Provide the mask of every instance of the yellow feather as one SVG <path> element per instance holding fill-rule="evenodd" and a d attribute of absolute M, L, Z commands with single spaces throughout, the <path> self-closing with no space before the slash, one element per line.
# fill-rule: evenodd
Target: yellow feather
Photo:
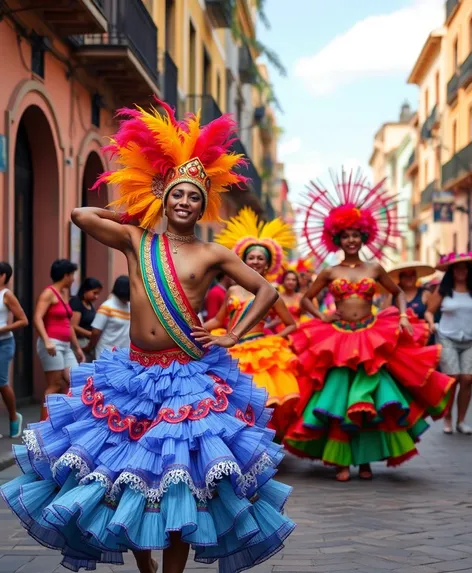
<path fill-rule="evenodd" d="M 182 147 L 182 157 L 184 157 L 182 163 L 189 160 L 193 158 L 193 155 L 196 143 L 200 134 L 200 109 L 195 116 L 191 116 L 186 119 L 187 129 L 188 127 L 188 133 L 182 131 L 183 142 Z"/>
<path fill-rule="evenodd" d="M 248 237 L 253 237 L 256 239 L 270 239 L 278 243 L 282 249 L 288 249 L 296 246 L 296 237 L 290 226 L 281 219 L 277 218 L 267 223 L 258 220 L 256 213 L 250 207 L 243 207 L 235 217 L 226 222 L 227 227 L 215 237 L 215 241 L 231 249 L 242 239 Z"/>

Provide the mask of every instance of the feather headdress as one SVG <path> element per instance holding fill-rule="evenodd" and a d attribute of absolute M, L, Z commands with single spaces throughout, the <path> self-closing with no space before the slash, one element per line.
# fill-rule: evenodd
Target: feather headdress
<path fill-rule="evenodd" d="M 224 115 L 204 126 L 200 126 L 200 113 L 187 115 L 184 120 L 178 122 L 171 107 L 156 98 L 156 103 L 164 109 L 164 114 L 152 107 L 149 112 L 139 107 L 135 109 L 122 108 L 117 115 L 122 118 L 118 132 L 106 148 L 114 157 L 118 167 L 115 171 L 106 172 L 99 177 L 94 188 L 98 188 L 101 183 L 116 184 L 120 196 L 109 205 L 125 210 L 127 218 L 138 219 L 142 228 L 152 228 L 159 222 L 167 195 L 176 184 L 186 182 L 195 184 L 202 194 L 204 206 L 203 220 L 217 220 L 222 192 L 227 191 L 229 186 L 237 185 L 248 180 L 233 169 L 246 163 L 242 156 L 229 151 L 238 125 L 229 115 Z"/>
<path fill-rule="evenodd" d="M 226 228 L 215 237 L 215 241 L 222 245 L 235 251 L 242 260 L 250 247 L 261 246 L 269 253 L 269 267 L 267 271 L 267 277 L 276 277 L 281 270 L 285 251 L 296 246 L 296 237 L 291 227 L 281 219 L 277 218 L 269 222 L 260 221 L 254 211 L 248 207 L 244 207 L 237 215 L 226 222 Z"/>
<path fill-rule="evenodd" d="M 317 264 L 321 264 L 329 253 L 337 252 L 340 248 L 340 235 L 343 230 L 350 228 L 358 229 L 362 236 L 363 243 L 372 256 L 379 259 L 383 258 L 385 247 L 396 249 L 394 238 L 400 236 L 395 198 L 384 187 L 385 179 L 373 187 L 367 186 L 366 179 L 359 170 L 355 176 L 352 172 L 348 175 L 343 171 L 341 179 L 333 176 L 334 192 L 330 192 L 320 183 L 310 183 L 305 204 L 301 206 L 299 212 L 303 214 L 302 235 L 308 247 L 315 257 Z"/>
<path fill-rule="evenodd" d="M 289 263 L 287 270 L 294 271 L 299 274 L 302 273 L 313 274 L 315 271 L 315 267 L 311 259 L 304 257 L 306 258 L 299 258 L 296 260 Z"/>

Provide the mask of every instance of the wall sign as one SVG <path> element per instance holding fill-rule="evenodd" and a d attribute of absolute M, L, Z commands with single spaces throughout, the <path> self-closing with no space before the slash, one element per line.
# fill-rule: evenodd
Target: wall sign
<path fill-rule="evenodd" d="M 0 172 L 7 172 L 8 168 L 7 145 L 7 137 L 4 135 L 0 134 Z"/>
<path fill-rule="evenodd" d="M 454 214 L 454 192 L 448 191 L 434 191 L 432 199 L 433 213 L 433 222 L 453 222 Z"/>

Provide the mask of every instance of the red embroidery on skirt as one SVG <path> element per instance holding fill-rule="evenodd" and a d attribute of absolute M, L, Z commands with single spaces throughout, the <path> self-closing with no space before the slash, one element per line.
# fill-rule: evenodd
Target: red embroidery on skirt
<path fill-rule="evenodd" d="M 181 406 L 178 411 L 168 407 L 162 408 L 154 420 L 147 419 L 139 420 L 134 416 L 130 415 L 123 417 L 114 405 L 110 404 L 104 405 L 105 399 L 103 393 L 95 391 L 92 377 L 88 378 L 82 392 L 82 400 L 85 405 L 91 406 L 93 416 L 99 419 L 108 418 L 108 427 L 115 432 L 122 432 L 128 430 L 131 439 L 138 440 L 151 428 L 163 421 L 170 423 L 180 423 L 188 419 L 192 421 L 199 420 L 207 416 L 211 411 L 218 412 L 223 412 L 227 410 L 229 403 L 227 395 L 232 393 L 232 389 L 229 385 L 222 383 L 220 378 L 214 375 L 210 375 L 218 385 L 214 387 L 215 398 L 206 398 L 201 400 L 195 408 L 190 405 Z M 254 414 L 250 405 L 245 415 L 240 409 L 235 416 L 249 425 L 254 425 Z"/>
<path fill-rule="evenodd" d="M 236 418 L 246 423 L 246 424 L 250 426 L 254 426 L 255 422 L 255 416 L 254 411 L 251 405 L 248 405 L 247 409 L 245 414 L 242 410 L 238 409 L 236 413 Z"/>

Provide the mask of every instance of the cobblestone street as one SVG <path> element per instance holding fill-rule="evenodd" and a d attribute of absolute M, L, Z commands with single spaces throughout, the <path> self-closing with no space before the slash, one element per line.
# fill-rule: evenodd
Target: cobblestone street
<path fill-rule="evenodd" d="M 329 573 L 358 571 L 364 573 L 435 573 L 472 572 L 472 483 L 471 479 L 472 437 L 442 435 L 440 422 L 427 435 L 421 445 L 421 456 L 399 469 L 387 469 L 378 463 L 374 482 L 360 482 L 355 475 L 349 484 L 334 483 L 332 470 L 287 457 L 279 474 L 281 479 L 295 488 L 286 510 L 299 525 L 284 549 L 267 563 L 254 569 L 254 573 Z M 59 567 L 60 555 L 38 545 L 30 539 L 2 503 L 0 511 L 0 573 L 49 573 L 66 570 Z M 126 555 L 124 567 L 101 566 L 96 569 L 101 573 L 136 573 L 131 556 Z M 187 571 L 211 572 L 218 569 L 189 561 Z M 0 473 L 0 478 L 3 482 L 16 474 L 17 469 L 9 468 Z"/>

